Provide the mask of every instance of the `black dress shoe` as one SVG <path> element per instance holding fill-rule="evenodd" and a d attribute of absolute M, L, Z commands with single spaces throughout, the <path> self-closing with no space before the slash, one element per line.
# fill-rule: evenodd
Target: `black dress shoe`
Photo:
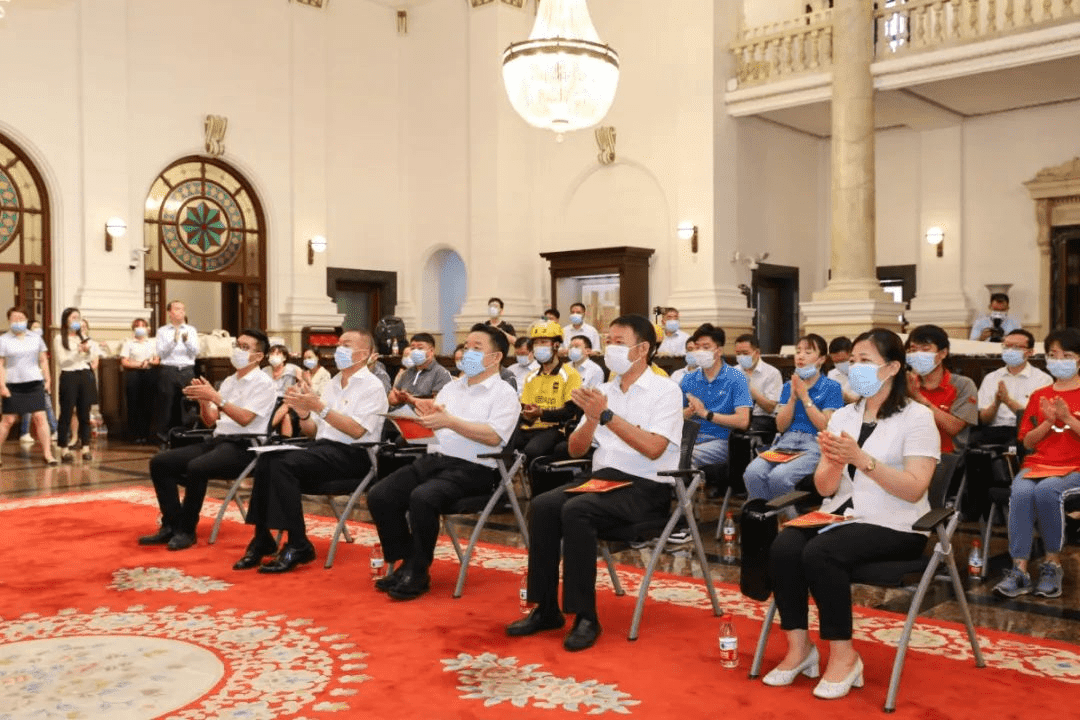
<path fill-rule="evenodd" d="M 267 543 L 258 539 L 253 539 L 248 545 L 242 558 L 232 565 L 234 570 L 246 570 L 255 568 L 261 565 L 262 559 L 267 556 L 272 555 L 277 551 L 276 544 L 271 543 Z"/>
<path fill-rule="evenodd" d="M 196 544 L 196 538 L 194 533 L 190 533 L 176 532 L 167 543 L 167 549 L 171 551 L 176 551 L 189 548 Z"/>
<path fill-rule="evenodd" d="M 542 631 L 562 628 L 565 624 L 565 618 L 562 613 L 557 610 L 553 611 L 542 611 L 538 608 L 534 608 L 529 615 L 509 624 L 506 629 L 506 635 L 514 637 L 528 636 Z"/>
<path fill-rule="evenodd" d="M 138 544 L 143 546 L 167 544 L 172 538 L 174 534 L 173 530 L 168 526 L 162 525 L 156 533 L 149 535 L 143 536 L 138 539 Z"/>
<path fill-rule="evenodd" d="M 571 652 L 583 650 L 593 646 L 601 633 L 601 627 L 597 621 L 586 618 L 578 617 L 575 621 L 574 625 L 571 631 L 564 640 L 564 648 Z"/>
<path fill-rule="evenodd" d="M 291 571 L 299 565 L 309 563 L 316 559 L 316 554 L 313 546 L 309 542 L 306 546 L 296 547 L 286 545 L 271 562 L 263 565 L 258 569 L 258 573 L 277 574 Z"/>
<path fill-rule="evenodd" d="M 404 563 L 386 576 L 378 579 L 374 583 L 375 589 L 381 592 L 387 592 L 392 588 L 396 587 L 402 580 L 406 574 Z"/>
<path fill-rule="evenodd" d="M 394 599 L 403 601 L 416 599 L 430 590 L 430 578 L 427 572 L 420 573 L 416 572 L 408 572 L 402 576 L 401 580 L 387 590 L 389 596 Z"/>

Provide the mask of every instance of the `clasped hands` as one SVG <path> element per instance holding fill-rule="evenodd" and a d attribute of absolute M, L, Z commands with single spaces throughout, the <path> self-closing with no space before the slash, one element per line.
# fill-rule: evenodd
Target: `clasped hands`
<path fill-rule="evenodd" d="M 284 404 L 296 411 L 302 418 L 313 412 L 317 413 L 323 408 L 323 403 L 319 395 L 315 394 L 308 383 L 301 380 L 286 389 L 283 399 Z"/>
<path fill-rule="evenodd" d="M 425 427 L 434 430 L 450 428 L 455 418 L 447 412 L 444 405 L 438 404 L 432 398 L 416 398 L 409 396 L 418 417 L 418 422 Z"/>
<path fill-rule="evenodd" d="M 223 399 L 219 392 L 206 380 L 202 378 L 194 378 L 190 383 L 182 389 L 184 396 L 192 400 L 218 405 L 222 403 Z"/>
<path fill-rule="evenodd" d="M 585 415 L 590 421 L 598 422 L 600 415 L 607 407 L 607 396 L 595 388 L 588 388 L 580 387 L 571 391 L 571 399 L 578 407 L 582 409 Z"/>
<path fill-rule="evenodd" d="M 1052 426 L 1059 422 L 1065 425 L 1069 425 L 1069 420 L 1073 416 L 1071 411 L 1067 404 L 1061 396 L 1055 396 L 1053 399 L 1045 398 L 1040 399 L 1040 411 L 1044 420 Z"/>
<path fill-rule="evenodd" d="M 817 434 L 818 443 L 823 457 L 833 463 L 841 465 L 855 464 L 857 467 L 863 465 L 863 451 L 856 440 L 844 430 L 838 434 L 823 430 Z"/>

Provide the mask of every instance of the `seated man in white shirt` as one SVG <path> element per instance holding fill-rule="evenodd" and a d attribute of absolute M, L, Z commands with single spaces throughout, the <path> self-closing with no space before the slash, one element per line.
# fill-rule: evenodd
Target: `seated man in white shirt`
<path fill-rule="evenodd" d="M 247 329 L 239 334 L 231 360 L 236 372 L 224 380 L 219 391 L 204 379 L 196 378 L 183 390 L 185 396 L 198 401 L 201 418 L 205 425 L 213 428 L 213 437 L 205 442 L 163 451 L 150 460 L 150 473 L 162 515 L 161 527 L 156 533 L 139 538 L 139 545 L 167 544 L 168 550 L 183 550 L 195 544 L 197 526 L 209 478 L 233 478 L 248 465 L 251 459 L 249 434 L 266 434 L 276 399 L 275 387 L 269 377 L 257 368 L 268 352 L 268 339 L 262 331 Z M 182 503 L 179 497 L 179 485 L 186 487 Z"/>
<path fill-rule="evenodd" d="M 781 374 L 778 369 L 761 360 L 760 344 L 756 335 L 747 333 L 737 337 L 734 346 L 737 361 L 748 379 L 751 396 L 754 401 L 751 417 L 750 429 L 766 435 L 766 443 L 771 442 L 776 431 L 774 414 L 784 384 Z"/>
<path fill-rule="evenodd" d="M 540 368 L 540 363 L 534 359 L 532 349 L 532 341 L 526 332 L 514 342 L 515 364 L 505 369 L 513 376 L 519 397 L 524 388 L 526 378 Z"/>
<path fill-rule="evenodd" d="M 682 394 L 675 384 L 648 369 L 656 344 L 654 327 L 645 317 L 625 314 L 612 322 L 604 361 L 619 378 L 594 389 L 578 388 L 573 395 L 574 402 L 584 410 L 584 416 L 569 440 L 570 457 L 582 457 L 595 445 L 590 477 L 626 481 L 631 484 L 605 493 L 566 493 L 571 483 L 533 498 L 529 513 L 529 555 L 528 600 L 537 605 L 530 615 L 507 626 L 509 636 L 523 636 L 564 626 L 563 612 L 577 615 L 571 631 L 564 639 L 564 648 L 573 652 L 593 646 L 601 631 L 596 611 L 597 532 L 669 513 L 672 481 L 657 472 L 677 468 L 682 431 Z M 563 603 L 561 613 L 558 596 L 560 554 L 563 561 Z"/>
<path fill-rule="evenodd" d="M 584 321 L 587 306 L 579 302 L 571 305 L 570 324 L 563 327 L 564 342 L 569 343 L 574 337 L 581 336 L 588 337 L 594 353 L 601 350 L 601 338 L 596 328 Z"/>
<path fill-rule="evenodd" d="M 828 347 L 828 352 L 833 368 L 827 372 L 827 378 L 840 384 L 843 398 L 845 405 L 859 401 L 859 395 L 852 390 L 848 376 L 852 346 L 851 340 L 845 336 L 840 336 L 832 339 Z"/>
<path fill-rule="evenodd" d="M 663 334 L 656 354 L 668 356 L 684 356 L 686 352 L 686 342 L 691 335 L 680 329 L 679 310 L 673 307 L 669 307 L 664 310 L 662 330 Z"/>
<path fill-rule="evenodd" d="M 376 589 L 388 593 L 394 600 L 413 600 L 430 589 L 429 571 L 439 530 L 440 516 L 461 499 L 490 492 L 499 478 L 494 460 L 478 455 L 499 452 L 509 440 L 516 426 L 521 407 L 515 390 L 499 376 L 499 368 L 510 346 L 504 334 L 491 326 L 475 325 L 467 337 L 461 364 L 462 376 L 444 386 L 434 399 L 416 401 L 415 408 L 421 423 L 435 432 L 435 440 L 415 462 L 390 474 L 368 491 L 368 508 L 377 529 L 387 564 L 401 563 L 389 575 L 376 581 Z"/>
<path fill-rule="evenodd" d="M 1032 392 L 1053 383 L 1053 378 L 1029 363 L 1034 344 L 1034 336 L 1024 329 L 1017 329 L 1004 336 L 1001 355 L 1004 366 L 985 375 L 978 389 L 979 426 L 971 441 L 983 444 L 1015 445 L 1017 441 L 1017 414 L 1024 411 Z"/>
<path fill-rule="evenodd" d="M 257 464 L 246 522 L 254 526 L 254 535 L 241 559 L 232 566 L 235 571 L 257 568 L 260 573 L 285 573 L 316 558 L 315 548 L 307 538 L 302 503 L 302 494 L 319 494 L 329 482 L 339 491 L 342 479 L 360 481 L 370 468 L 370 459 L 365 449 L 354 442 L 379 440 L 388 403 L 384 385 L 368 369 L 368 360 L 375 347 L 375 339 L 366 331 L 347 331 L 340 336 L 335 354 L 335 363 L 339 371 L 323 388 L 321 395 L 316 395 L 304 384 L 295 385 L 286 391 L 285 404 L 297 412 L 302 432 L 316 441 L 305 448 L 263 453 Z M 263 558 L 277 550 L 272 529 L 283 530 L 287 533 L 286 543 L 271 562 L 261 565 Z"/>
<path fill-rule="evenodd" d="M 603 369 L 595 362 L 589 358 L 593 351 L 593 347 L 588 337 L 584 335 L 580 335 L 570 340 L 568 355 L 572 365 L 582 378 L 582 386 L 587 388 L 598 387 L 604 380 Z"/>

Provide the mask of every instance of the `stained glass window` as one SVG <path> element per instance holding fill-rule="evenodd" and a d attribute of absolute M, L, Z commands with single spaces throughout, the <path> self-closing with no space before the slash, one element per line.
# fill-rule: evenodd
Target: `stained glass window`
<path fill-rule="evenodd" d="M 12 140 L 0 133 L 0 273 L 4 276 L 0 282 L 0 313 L 13 304 L 25 306 L 32 320 L 38 320 L 48 327 L 50 318 L 49 291 L 50 270 L 48 194 L 42 176 L 25 152 Z"/>

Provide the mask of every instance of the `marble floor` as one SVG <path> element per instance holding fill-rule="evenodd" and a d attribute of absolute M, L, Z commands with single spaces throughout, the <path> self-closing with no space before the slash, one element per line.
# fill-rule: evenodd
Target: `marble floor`
<path fill-rule="evenodd" d="M 9 441 L 3 445 L 0 472 L 0 499 L 87 491 L 129 485 L 149 486 L 148 463 L 156 449 L 119 442 L 95 441 L 93 460 L 47 467 L 41 459 L 40 449 Z M 996 525 L 990 545 L 991 564 L 987 579 L 981 582 L 966 578 L 967 597 L 977 626 L 1080 644 L 1080 546 L 1070 544 L 1062 551 L 1065 571 L 1064 592 L 1061 598 L 1045 599 L 1026 596 L 1006 601 L 990 592 L 1007 563 L 1006 548 L 1007 540 L 1004 527 Z M 701 506 L 702 528 L 713 578 L 725 582 L 738 583 L 737 560 L 726 558 L 719 544 L 713 539 L 720 507 L 718 501 L 707 501 Z M 856 601 L 861 605 L 906 613 L 909 594 L 901 590 L 884 590 L 859 587 L 856 592 Z M 958 609 L 949 584 L 941 581 L 933 586 L 924 605 L 923 616 L 958 621 Z M 511 514 L 492 517 L 484 540 L 515 547 L 523 546 Z M 666 553 L 661 564 L 661 570 L 676 574 L 701 576 L 696 562 L 691 563 L 687 550 Z M 964 523 L 958 529 L 954 545 L 959 564 L 965 569 L 971 544 L 982 533 L 978 523 Z M 628 550 L 619 555 L 619 561 L 632 565 L 643 566 L 642 551 Z M 312 502 L 307 511 L 325 515 L 328 511 L 324 503 Z M 210 496 L 222 497 L 225 493 L 218 487 L 211 487 Z M 358 520 L 370 520 L 362 507 L 356 514 Z"/>

